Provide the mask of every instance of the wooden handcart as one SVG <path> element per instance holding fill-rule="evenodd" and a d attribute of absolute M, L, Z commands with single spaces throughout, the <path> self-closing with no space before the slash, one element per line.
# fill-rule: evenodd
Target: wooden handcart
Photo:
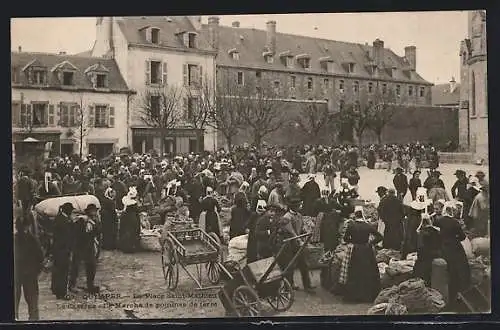
<path fill-rule="evenodd" d="M 179 279 L 179 268 L 182 268 L 186 273 L 197 285 L 197 289 L 201 290 L 206 289 L 219 288 L 219 286 L 215 286 L 220 281 L 220 272 L 223 267 L 221 263 L 222 259 L 221 252 L 222 254 L 219 237 L 214 233 L 206 233 L 203 229 L 196 227 L 169 231 L 163 234 L 164 238 L 162 241 L 162 267 L 164 277 L 170 290 L 176 290 Z M 208 281 L 214 286 L 203 286 L 203 268 L 206 269 Z M 191 265 L 196 266 L 194 275 L 187 267 Z"/>
<path fill-rule="evenodd" d="M 228 314 L 241 317 L 252 317 L 259 316 L 262 309 L 261 300 L 265 299 L 275 311 L 283 312 L 289 310 L 293 304 L 294 300 L 294 290 L 291 284 L 285 276 L 306 247 L 311 237 L 311 232 L 284 240 L 282 245 L 276 256 L 263 259 L 250 263 L 243 267 L 232 273 L 227 272 L 226 268 L 222 267 L 223 271 L 227 274 L 229 279 L 221 289 L 218 295 Z M 306 238 L 305 241 L 296 252 L 286 267 L 282 269 L 277 265 L 277 260 L 284 250 L 287 245 L 296 240 Z"/>

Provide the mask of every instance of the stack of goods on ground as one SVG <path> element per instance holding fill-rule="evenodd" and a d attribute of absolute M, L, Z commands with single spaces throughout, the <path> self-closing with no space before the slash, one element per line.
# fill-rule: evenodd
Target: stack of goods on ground
<path fill-rule="evenodd" d="M 472 284 L 475 285 L 480 285 L 484 281 L 491 281 L 491 275 L 490 252 L 490 237 L 478 237 L 471 240 L 471 244 L 473 257 L 469 259 L 469 267 L 470 265 Z"/>
<path fill-rule="evenodd" d="M 445 306 L 445 302 L 440 292 L 434 289 L 426 287 L 424 281 L 420 279 L 411 279 L 382 290 L 374 302 L 374 306 L 368 310 L 368 314 L 380 314 L 383 310 L 382 314 L 402 313 L 404 310 L 403 306 L 405 307 L 408 314 L 428 314 L 440 312 Z M 399 305 L 391 306 L 395 304 Z"/>
<path fill-rule="evenodd" d="M 401 260 L 401 254 L 399 251 L 388 249 L 382 249 L 377 252 L 376 259 L 378 265 L 381 281 L 381 287 L 386 288 L 393 285 L 396 285 L 411 278 L 413 272 L 413 268 L 416 260 L 416 253 L 410 253 L 405 260 Z"/>
<path fill-rule="evenodd" d="M 159 225 L 151 226 L 148 215 L 145 213 L 141 213 L 140 216 L 141 227 L 140 238 L 140 244 L 141 248 L 145 251 L 151 251 L 156 252 L 161 251 L 161 245 L 160 241 L 161 235 L 161 228 Z"/>

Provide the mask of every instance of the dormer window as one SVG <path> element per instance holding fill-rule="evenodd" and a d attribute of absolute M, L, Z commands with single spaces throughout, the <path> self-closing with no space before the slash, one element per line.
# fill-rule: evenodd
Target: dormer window
<path fill-rule="evenodd" d="M 348 73 L 353 73 L 354 71 L 354 69 L 355 63 L 348 63 L 347 69 L 348 67 Z"/>
<path fill-rule="evenodd" d="M 107 84 L 107 75 L 101 73 L 96 75 L 96 88 L 104 88 L 108 87 Z"/>
<path fill-rule="evenodd" d="M 74 85 L 74 72 L 68 71 L 66 71 L 62 73 L 63 80 L 62 78 L 62 84 L 65 86 L 70 86 Z"/>
<path fill-rule="evenodd" d="M 291 56 L 287 56 L 285 60 L 286 62 L 286 67 L 291 68 L 293 68 L 294 64 L 293 57 Z"/>
<path fill-rule="evenodd" d="M 34 84 L 39 85 L 43 85 L 47 83 L 47 70 L 44 68 L 33 68 L 31 74 L 31 82 Z"/>
<path fill-rule="evenodd" d="M 91 81 L 93 89 L 94 88 L 108 88 L 108 84 L 109 70 L 101 64 L 99 63 L 93 65 L 85 70 L 85 74 L 88 76 Z"/>
<path fill-rule="evenodd" d="M 330 56 L 326 57 L 323 57 L 319 59 L 320 65 L 321 65 L 321 69 L 326 72 L 333 72 L 333 61 Z"/>
<path fill-rule="evenodd" d="M 232 48 L 234 49 L 230 49 L 228 52 L 230 56 L 233 60 L 239 60 L 239 53 L 236 48 Z"/>
<path fill-rule="evenodd" d="M 194 33 L 188 33 L 188 48 L 196 48 L 196 34 Z"/>
<path fill-rule="evenodd" d="M 266 54 L 265 59 L 268 64 L 273 64 L 274 62 L 274 57 L 271 55 L 267 55 Z"/>
<path fill-rule="evenodd" d="M 150 35 L 151 33 L 151 43 L 155 44 L 159 44 L 160 42 L 160 29 L 156 28 L 151 28 Z"/>

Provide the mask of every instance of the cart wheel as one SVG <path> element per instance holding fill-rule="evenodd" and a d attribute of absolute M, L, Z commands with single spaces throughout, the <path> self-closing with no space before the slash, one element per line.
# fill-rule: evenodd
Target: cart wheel
<path fill-rule="evenodd" d="M 261 304 L 259 298 L 255 292 L 248 286 L 243 285 L 236 288 L 233 294 L 233 303 L 238 316 L 243 317 L 255 317 L 260 315 L 261 309 Z"/>
<path fill-rule="evenodd" d="M 267 299 L 269 303 L 273 309 L 279 312 L 287 311 L 292 305 L 294 301 L 294 291 L 289 281 L 284 277 L 280 282 L 280 284 L 276 294 L 276 296 L 268 297 Z"/>
<path fill-rule="evenodd" d="M 213 232 L 211 232 L 207 234 L 214 239 L 217 243 L 219 246 L 220 248 L 221 242 L 219 236 Z"/>
<path fill-rule="evenodd" d="M 177 287 L 179 278 L 179 268 L 177 254 L 174 248 L 174 246 L 171 240 L 167 239 L 164 243 L 162 247 L 162 264 L 163 274 L 166 281 L 170 290 L 174 290 Z"/>

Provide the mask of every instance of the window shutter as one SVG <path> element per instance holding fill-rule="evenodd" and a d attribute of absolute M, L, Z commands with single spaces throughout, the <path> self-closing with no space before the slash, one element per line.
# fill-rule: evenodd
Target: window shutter
<path fill-rule="evenodd" d="M 85 123 L 84 118 L 80 118 L 84 115 L 80 111 L 80 107 L 77 103 L 69 108 L 68 109 L 68 120 L 69 126 L 73 127 L 79 125 L 81 120 L 84 123 L 82 124 L 88 126 L 89 123 Z"/>
<path fill-rule="evenodd" d="M 108 118 L 108 127 L 114 127 L 115 125 L 115 108 L 113 107 L 109 107 Z"/>
<path fill-rule="evenodd" d="M 184 120 L 187 121 L 188 121 L 189 117 L 188 119 L 189 108 L 188 110 L 189 105 L 188 98 L 184 97 L 186 98 L 183 98 L 184 117 Z"/>
<path fill-rule="evenodd" d="M 60 104 L 57 104 L 56 117 L 57 115 L 56 125 L 59 126 L 64 126 L 62 116 L 63 116 L 62 111 L 62 103 L 58 103 Z"/>
<path fill-rule="evenodd" d="M 90 105 L 92 106 L 89 106 L 89 123 L 88 127 L 95 127 L 95 123 L 94 106 Z"/>
<path fill-rule="evenodd" d="M 53 104 L 51 104 L 49 105 L 48 114 L 48 125 L 51 126 L 55 126 L 55 109 Z"/>
<path fill-rule="evenodd" d="M 30 127 L 32 123 L 32 110 L 33 112 L 32 106 L 31 104 L 27 104 L 26 107 L 26 121 L 25 125 L 28 127 Z"/>
<path fill-rule="evenodd" d="M 12 122 L 13 126 L 17 127 L 20 126 L 21 120 L 21 105 L 18 103 L 12 103 Z"/>
<path fill-rule="evenodd" d="M 167 83 L 167 62 L 163 62 L 162 65 L 162 84 L 166 85 Z"/>
<path fill-rule="evenodd" d="M 24 127 L 26 126 L 27 110 L 27 105 L 25 104 L 21 104 L 20 116 L 19 121 L 19 125 L 20 127 Z"/>
<path fill-rule="evenodd" d="M 97 87 L 97 74 L 95 73 L 91 73 L 91 79 L 92 87 L 95 88 Z"/>
<path fill-rule="evenodd" d="M 152 40 L 151 35 L 152 37 L 152 30 L 151 28 L 147 28 L 146 30 L 145 28 L 146 39 L 149 42 L 153 41 Z"/>
<path fill-rule="evenodd" d="M 149 85 L 151 81 L 151 61 L 147 60 L 146 61 L 146 78 L 145 76 L 146 81 L 146 85 Z"/>
<path fill-rule="evenodd" d="M 183 78 L 184 86 L 188 86 L 188 66 L 189 65 L 185 64 L 183 66 Z"/>
<path fill-rule="evenodd" d="M 188 47 L 189 45 L 189 32 L 188 34 L 187 32 L 183 34 L 183 40 L 185 47 Z"/>
<path fill-rule="evenodd" d="M 203 84 L 203 69 L 201 65 L 197 67 L 200 69 L 198 70 L 199 78 L 199 83 L 201 87 Z"/>

